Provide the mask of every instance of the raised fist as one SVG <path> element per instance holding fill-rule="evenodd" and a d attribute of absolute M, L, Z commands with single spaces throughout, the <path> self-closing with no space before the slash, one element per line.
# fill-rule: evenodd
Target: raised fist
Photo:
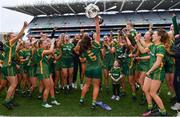
<path fill-rule="evenodd" d="M 28 22 L 25 21 L 24 23 L 24 27 L 27 27 L 28 26 Z"/>

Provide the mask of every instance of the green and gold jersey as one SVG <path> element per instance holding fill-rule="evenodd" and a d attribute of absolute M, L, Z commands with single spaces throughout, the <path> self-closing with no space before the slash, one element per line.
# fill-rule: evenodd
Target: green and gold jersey
<path fill-rule="evenodd" d="M 166 54 L 166 52 L 165 48 L 163 44 L 160 44 L 158 45 L 153 44 L 149 46 L 150 54 L 150 58 L 149 67 L 151 68 L 154 64 L 156 62 L 157 56 L 159 56 L 163 57 L 163 60 L 160 67 L 159 67 L 154 71 L 161 70 L 164 66 Z"/>
<path fill-rule="evenodd" d="M 140 60 L 139 64 L 149 64 L 148 60 Z M 139 57 L 145 57 L 150 55 L 147 53 L 140 53 Z"/>
<path fill-rule="evenodd" d="M 117 59 L 121 57 L 124 53 L 123 52 L 123 48 L 120 46 L 118 45 L 114 48 L 116 48 L 115 55 L 116 60 Z"/>
<path fill-rule="evenodd" d="M 37 68 L 36 73 L 39 74 L 49 74 L 49 67 L 48 60 L 48 56 L 46 55 L 43 56 L 42 54 L 44 50 L 45 49 L 40 48 L 38 49 L 37 50 L 34 55 L 34 58 L 37 64 Z"/>
<path fill-rule="evenodd" d="M 34 51 L 35 53 L 34 48 L 30 48 L 32 49 L 29 49 L 30 53 L 30 58 L 28 64 L 28 66 L 32 66 L 36 64 L 35 63 L 33 59 L 34 53 Z"/>
<path fill-rule="evenodd" d="M 107 45 L 107 47 L 105 49 L 105 55 L 103 59 L 103 64 L 107 66 L 112 66 L 114 61 L 114 53 L 111 53 L 110 50 L 113 46 L 114 45 Z"/>
<path fill-rule="evenodd" d="M 129 57 L 128 59 L 129 63 L 129 67 L 130 69 L 135 67 L 135 66 L 137 62 L 135 62 L 135 58 L 133 57 Z M 129 55 L 132 54 L 136 54 L 137 50 L 137 49 L 134 50 L 128 53 Z"/>
<path fill-rule="evenodd" d="M 4 67 L 9 66 L 12 64 L 12 59 L 13 61 L 16 56 L 16 50 L 17 42 L 13 43 L 11 42 L 7 42 L 5 43 L 3 49 L 4 47 L 4 51 L 5 53 L 3 66 L 6 66 Z"/>
<path fill-rule="evenodd" d="M 122 75 L 122 71 L 120 67 L 113 67 L 110 72 L 112 77 L 115 79 L 121 78 L 119 77 Z"/>
<path fill-rule="evenodd" d="M 5 54 L 6 53 L 2 52 L 0 54 L 0 67 L 2 67 L 4 60 Z"/>
<path fill-rule="evenodd" d="M 48 57 L 48 61 L 49 69 L 50 73 L 53 73 L 54 69 L 54 57 L 51 55 L 46 56 Z"/>
<path fill-rule="evenodd" d="M 62 51 L 60 49 L 56 48 L 54 54 L 57 58 L 58 57 L 62 54 Z M 57 60 L 56 63 L 57 64 L 59 65 L 61 63 L 61 59 L 63 57 L 60 57 L 60 59 Z"/>
<path fill-rule="evenodd" d="M 69 43 L 67 44 L 63 44 L 61 48 L 62 52 L 62 59 L 72 59 L 73 58 L 73 54 L 72 49 L 74 48 L 74 44 L 73 43 Z"/>
<path fill-rule="evenodd" d="M 136 45 L 135 39 L 135 35 L 136 37 L 137 31 L 135 29 L 131 29 L 130 31 L 130 35 L 128 37 L 134 47 L 135 43 Z"/>
<path fill-rule="evenodd" d="M 25 61 L 20 63 L 27 66 L 29 62 L 30 56 L 31 58 L 31 53 L 30 49 L 23 49 L 19 51 L 19 57 L 23 59 L 28 59 Z"/>
<path fill-rule="evenodd" d="M 100 55 L 101 55 L 101 49 L 100 44 L 94 41 L 93 40 L 91 49 L 87 50 L 87 52 L 81 54 L 83 55 L 80 57 L 85 58 L 86 58 L 86 71 L 88 69 L 92 69 L 102 67 L 102 63 Z"/>
<path fill-rule="evenodd" d="M 56 56 L 60 56 L 61 54 L 61 53 L 60 49 L 58 49 L 56 48 L 54 53 Z"/>

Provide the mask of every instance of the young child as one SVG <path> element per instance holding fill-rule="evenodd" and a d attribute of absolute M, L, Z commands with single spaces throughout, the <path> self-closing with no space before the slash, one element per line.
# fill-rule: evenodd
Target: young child
<path fill-rule="evenodd" d="M 116 100 L 119 101 L 120 97 L 119 98 L 120 88 L 120 79 L 125 75 L 122 74 L 122 70 L 121 70 L 119 62 L 116 60 L 115 59 L 113 66 L 113 67 L 110 72 L 111 80 L 112 78 L 113 88 L 113 96 L 111 98 L 112 100 Z"/>

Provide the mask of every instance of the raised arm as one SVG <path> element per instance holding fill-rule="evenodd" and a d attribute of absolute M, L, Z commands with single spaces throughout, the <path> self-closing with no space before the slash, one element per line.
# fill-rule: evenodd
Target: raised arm
<path fill-rule="evenodd" d="M 138 48 L 141 53 L 146 53 L 150 51 L 147 47 L 143 47 L 140 42 L 141 36 L 140 34 L 137 34 L 135 38 L 136 43 Z"/>
<path fill-rule="evenodd" d="M 99 20 L 99 16 L 97 16 L 95 17 L 96 29 L 96 34 L 97 32 L 96 41 L 99 42 L 100 42 L 100 27 Z"/>
<path fill-rule="evenodd" d="M 176 15 L 174 13 L 172 19 L 174 30 L 174 35 L 175 35 L 179 34 L 179 30 L 178 25 L 176 19 Z"/>
<path fill-rule="evenodd" d="M 148 43 L 147 45 L 143 39 L 140 39 L 139 41 L 143 47 L 147 48 L 148 47 Z"/>
<path fill-rule="evenodd" d="M 128 37 L 127 35 L 125 38 L 127 43 L 127 47 L 128 46 L 130 50 L 134 50 L 134 48 L 131 42 Z"/>
<path fill-rule="evenodd" d="M 15 38 L 11 40 L 11 43 L 13 43 L 22 37 L 24 32 L 28 25 L 29 24 L 25 21 L 23 26 L 19 33 L 18 34 Z"/>
<path fill-rule="evenodd" d="M 43 55 L 45 55 L 53 53 L 54 49 L 54 44 L 55 40 L 53 38 L 51 41 L 51 46 L 49 50 L 44 50 L 42 54 Z"/>
<path fill-rule="evenodd" d="M 152 31 L 153 27 L 153 24 L 149 24 L 149 26 L 148 31 Z"/>
<path fill-rule="evenodd" d="M 80 51 L 80 44 L 81 40 L 79 40 L 75 47 L 74 46 L 73 50 L 76 54 L 80 54 L 79 49 Z"/>

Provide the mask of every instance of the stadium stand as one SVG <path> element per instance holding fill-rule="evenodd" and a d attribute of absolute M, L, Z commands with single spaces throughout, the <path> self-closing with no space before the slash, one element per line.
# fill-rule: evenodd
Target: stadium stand
<path fill-rule="evenodd" d="M 39 39 L 39 33 L 43 32 L 50 36 L 52 31 L 54 27 L 57 27 L 57 31 L 55 34 L 56 38 L 60 33 L 68 33 L 72 35 L 79 33 L 80 29 L 84 29 L 85 31 L 90 33 L 94 30 L 95 24 L 93 19 L 88 19 L 84 14 L 84 9 L 87 4 L 97 2 L 96 5 L 100 8 L 100 12 L 105 22 L 101 26 L 101 36 L 107 34 L 111 30 L 116 31 L 124 27 L 129 21 L 135 24 L 135 28 L 140 32 L 144 33 L 147 29 L 149 24 L 154 24 L 154 29 L 162 27 L 168 29 L 172 21 L 171 22 L 172 13 L 176 13 L 178 19 L 180 19 L 180 0 L 75 0 L 77 1 L 70 0 L 64 1 L 56 1 L 51 3 L 45 4 L 46 3 L 37 2 L 31 5 L 26 4 L 15 6 L 5 6 L 4 8 L 9 9 L 28 14 L 34 16 L 34 19 L 30 22 L 29 29 L 29 34 Z M 117 6 L 114 10 L 107 11 L 105 10 L 113 6 Z"/>
<path fill-rule="evenodd" d="M 101 31 L 101 35 L 103 35 L 109 32 L 109 30 L 113 30 L 116 31 L 120 29 L 125 26 L 128 21 L 132 22 L 134 23 L 137 30 L 143 33 L 145 32 L 148 27 L 148 24 L 154 24 L 155 27 L 153 28 L 158 28 L 162 27 L 168 29 L 172 21 L 171 20 L 171 13 L 169 12 L 156 13 L 158 12 L 151 13 L 149 12 L 147 13 L 124 13 L 112 14 L 100 15 L 103 17 L 104 21 L 104 22 L 101 27 L 102 33 Z M 90 19 L 83 15 L 78 15 L 74 16 L 59 16 L 51 17 L 53 16 L 46 17 L 48 16 L 42 17 L 37 17 L 33 19 L 29 26 L 30 30 L 29 29 L 30 34 L 36 37 L 38 37 L 41 31 L 42 32 L 46 33 L 49 35 L 51 34 L 53 27 L 58 27 L 57 33 L 54 35 L 58 36 L 61 33 L 68 33 L 72 35 L 73 35 L 79 32 L 79 30 L 83 28 L 84 29 L 88 32 L 94 31 L 94 20 Z M 175 13 L 177 14 L 177 15 L 179 19 L 180 13 L 180 12 Z"/>

